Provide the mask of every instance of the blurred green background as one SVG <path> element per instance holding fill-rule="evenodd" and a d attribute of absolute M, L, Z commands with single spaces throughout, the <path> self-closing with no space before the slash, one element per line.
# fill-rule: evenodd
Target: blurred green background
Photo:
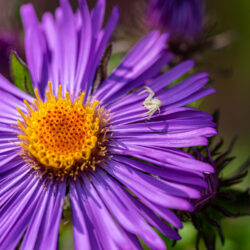
<path fill-rule="evenodd" d="M 239 137 L 232 154 L 238 157 L 231 165 L 229 172 L 241 164 L 249 157 L 250 139 L 250 62 L 250 0 L 208 0 L 206 9 L 208 17 L 210 23 L 212 23 L 210 32 L 213 34 L 219 34 L 230 31 L 232 41 L 230 45 L 223 49 L 214 51 L 206 51 L 203 56 L 202 60 L 198 60 L 197 69 L 210 72 L 213 86 L 217 89 L 217 93 L 206 98 L 202 105 L 202 109 L 211 113 L 216 109 L 220 109 L 220 118 L 219 133 L 218 137 L 223 137 L 227 145 L 235 135 Z M 17 15 L 19 7 L 22 3 L 29 2 L 34 4 L 39 15 L 48 10 L 53 11 L 59 2 L 55 0 L 21 0 L 0 0 L 1 15 L 0 16 L 0 31 L 11 31 L 22 37 L 22 31 Z M 236 219 L 224 219 L 223 224 L 226 240 L 224 247 L 217 241 L 218 249 L 229 250 L 245 250 L 250 249 L 250 217 L 243 217 Z M 143 1 L 125 0 L 107 0 L 108 4 L 107 8 L 109 13 L 112 5 L 117 4 L 121 6 L 121 27 L 127 26 L 125 24 L 135 22 L 135 18 L 142 14 Z M 168 243 L 168 249 L 185 250 L 194 249 L 196 233 L 192 225 L 187 223 L 184 228 L 180 233 L 183 239 L 173 248 Z M 66 223 L 60 231 L 60 249 L 65 250 L 73 249 L 72 226 L 70 222 Z M 245 188 L 249 186 L 250 174 L 242 184 L 238 185 L 238 188 Z M 130 41 L 138 40 L 140 35 L 138 33 L 138 37 L 132 37 Z M 76 1 L 72 1 L 73 6 L 77 6 Z M 88 1 L 92 6 L 95 1 Z M 200 249 L 204 249 L 203 245 Z"/>

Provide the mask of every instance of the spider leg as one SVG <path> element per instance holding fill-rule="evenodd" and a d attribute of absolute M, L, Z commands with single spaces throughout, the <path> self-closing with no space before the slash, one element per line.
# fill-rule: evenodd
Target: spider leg
<path fill-rule="evenodd" d="M 140 95 L 146 92 L 149 92 L 146 90 L 147 89 L 143 90 L 142 91 L 137 94 Z"/>
<path fill-rule="evenodd" d="M 144 113 L 141 115 L 144 117 L 149 115 L 151 111 L 148 111 Z"/>
<path fill-rule="evenodd" d="M 148 92 L 149 94 L 149 96 L 145 99 L 147 100 L 151 100 L 152 98 L 155 94 L 152 90 L 151 88 L 150 90 L 150 88 L 146 86 L 145 88 L 146 89 L 137 94 L 140 95 L 143 93 Z"/>
<path fill-rule="evenodd" d="M 156 110 L 154 109 L 153 109 L 149 112 L 149 116 L 148 119 L 150 119 L 154 114 Z"/>
<path fill-rule="evenodd" d="M 149 110 L 141 115 L 144 116 L 149 116 L 150 114 L 150 116 L 155 112 L 154 109 L 150 108 L 147 109 Z"/>
<path fill-rule="evenodd" d="M 145 113 L 141 115 L 143 116 L 149 116 L 149 119 L 152 117 L 156 110 L 155 108 L 152 108 L 150 109 Z"/>

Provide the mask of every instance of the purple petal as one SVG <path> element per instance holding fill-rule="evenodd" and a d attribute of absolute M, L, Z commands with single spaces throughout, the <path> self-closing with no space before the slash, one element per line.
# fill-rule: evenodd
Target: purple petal
<path fill-rule="evenodd" d="M 70 192 L 71 203 L 72 207 L 73 224 L 74 240 L 74 245 L 76 250 L 81 249 L 83 245 L 85 249 L 90 250 L 91 248 L 91 239 L 90 241 L 91 233 L 91 228 L 87 225 L 89 225 L 87 216 L 84 207 L 83 202 L 85 201 L 82 201 L 80 196 L 77 193 L 76 188 L 74 183 L 71 183 Z"/>
<path fill-rule="evenodd" d="M 162 148 L 152 147 L 153 148 L 143 146 L 143 147 L 138 146 L 125 144 L 125 145 L 126 146 L 122 145 L 123 149 L 120 148 L 120 150 L 117 146 L 112 150 L 116 150 L 113 152 L 118 154 L 132 156 L 153 163 L 157 165 L 173 168 L 196 172 L 213 172 L 214 168 L 210 165 L 204 162 L 199 161 L 194 158 L 184 157 L 180 155 L 176 154 L 172 151 L 168 149 L 162 150 Z"/>
<path fill-rule="evenodd" d="M 46 249 L 48 245 L 52 249 L 56 249 L 57 247 L 57 242 L 60 222 L 62 214 L 63 202 L 64 197 L 65 195 L 66 187 L 66 183 L 64 182 L 59 182 L 57 183 L 51 187 L 52 189 L 52 195 L 51 195 L 46 209 L 44 214 L 43 223 L 41 227 L 39 229 L 38 237 L 36 242 L 36 246 L 41 249 Z"/>
<path fill-rule="evenodd" d="M 76 80 L 74 85 L 74 90 L 77 94 L 80 90 L 80 86 L 83 89 L 81 90 L 86 91 L 86 87 L 81 86 L 83 79 L 84 75 L 86 74 L 86 70 L 89 62 L 89 60 L 91 60 L 90 52 L 94 49 L 95 44 L 92 44 L 92 31 L 90 14 L 88 8 L 86 1 L 80 1 L 79 3 L 80 7 L 81 27 L 79 33 L 80 31 L 79 44 L 79 50 L 78 55 L 79 53 L 76 71 Z"/>
<path fill-rule="evenodd" d="M 26 33 L 30 27 L 37 26 L 39 23 L 38 19 L 35 12 L 34 8 L 32 4 L 25 4 L 21 6 L 20 12 L 23 24 Z"/>
<path fill-rule="evenodd" d="M 156 234 L 144 220 L 136 210 L 137 209 L 134 205 L 130 198 L 123 192 L 125 192 L 118 183 L 114 182 L 110 177 L 100 171 L 93 176 L 92 175 L 94 185 L 98 192 L 100 196 L 106 205 L 113 217 L 128 231 L 135 234 L 139 235 L 143 241 L 145 241 L 149 246 L 156 247 L 158 243 L 158 238 Z M 117 190 L 114 194 L 113 190 Z"/>
<path fill-rule="evenodd" d="M 149 182 L 143 181 L 133 169 L 129 169 L 123 164 L 116 162 L 109 162 L 109 168 L 105 168 L 112 176 L 116 178 L 130 189 L 135 194 L 139 193 L 156 204 L 170 208 L 182 210 L 192 210 L 193 208 L 191 204 L 187 200 L 169 195 L 165 192 L 156 187 Z"/>
<path fill-rule="evenodd" d="M 42 191 L 38 201 L 33 213 L 33 216 L 31 217 L 29 225 L 27 229 L 23 240 L 21 245 L 20 249 L 29 249 L 27 248 L 33 249 L 35 245 L 40 226 L 41 226 L 44 214 L 46 209 L 47 209 L 49 197 L 52 193 L 51 188 L 43 193 Z"/>
<path fill-rule="evenodd" d="M 153 175 L 158 176 L 167 180 L 174 182 L 192 185 L 196 185 L 202 187 L 207 187 L 207 185 L 204 179 L 187 171 L 181 170 L 180 169 L 162 168 L 155 166 L 150 165 L 133 159 L 121 156 L 115 156 L 114 159 L 119 161 L 120 162 L 125 162 L 131 166 L 131 167 L 141 171 L 146 172 Z"/>
<path fill-rule="evenodd" d="M 10 248 L 14 248 L 17 244 L 25 230 L 29 222 L 30 218 L 30 214 L 33 210 L 38 198 L 39 194 L 42 191 L 39 187 L 39 180 L 38 182 L 35 176 L 18 195 L 13 201 L 13 197 L 4 204 L 0 211 L 0 216 L 2 219 L 0 222 L 1 233 L 0 240 L 0 245 L 2 249 Z"/>
<path fill-rule="evenodd" d="M 89 63 L 88 74 L 87 78 L 84 79 L 81 86 L 81 89 L 85 90 L 84 87 L 85 81 L 89 83 L 85 92 L 88 94 L 90 93 L 91 85 L 89 85 L 93 82 L 96 71 L 102 55 L 103 55 L 104 52 L 108 42 L 117 24 L 119 17 L 119 9 L 116 7 L 115 7 L 112 12 L 107 24 L 104 30 L 103 31 L 103 35 L 99 43 L 97 49 L 96 47 L 96 52 L 93 59 L 92 63 Z"/>
<path fill-rule="evenodd" d="M 4 90 L 4 91 L 8 92 L 13 95 L 20 98 L 25 99 L 30 102 L 33 102 L 34 98 L 29 95 L 25 93 L 12 84 L 5 78 L 0 74 L 0 89 Z"/>
<path fill-rule="evenodd" d="M 62 59 L 61 64 L 62 69 L 60 74 L 61 78 L 60 79 L 63 84 L 63 91 L 69 90 L 72 94 L 74 86 L 73 85 L 74 81 L 76 64 L 77 50 L 77 36 L 75 26 L 75 20 L 73 12 L 68 0 L 60 0 L 60 8 L 57 12 L 56 15 L 58 38 L 60 42 L 61 54 Z"/>

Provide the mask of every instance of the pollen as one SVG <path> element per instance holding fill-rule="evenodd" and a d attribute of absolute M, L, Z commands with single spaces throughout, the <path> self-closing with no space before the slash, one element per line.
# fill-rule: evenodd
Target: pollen
<path fill-rule="evenodd" d="M 49 89 L 46 93 L 46 98 L 44 103 L 39 95 L 37 89 L 35 89 L 36 98 L 33 104 L 29 104 L 25 99 L 24 102 L 27 108 L 26 114 L 17 108 L 23 120 L 17 122 L 20 132 L 18 136 L 21 142 L 20 143 L 23 150 L 24 157 L 30 161 L 35 169 L 39 168 L 52 175 L 63 179 L 67 175 L 75 176 L 79 171 L 83 170 L 88 166 L 95 168 L 93 161 L 99 148 L 104 148 L 97 139 L 102 139 L 100 125 L 103 126 L 100 122 L 100 108 L 97 109 L 98 101 L 90 103 L 89 98 L 86 104 L 83 104 L 85 93 L 83 92 L 79 97 L 74 99 L 67 91 L 63 96 L 61 84 L 59 85 L 58 92 L 58 97 L 54 96 L 51 83 L 49 82 Z"/>

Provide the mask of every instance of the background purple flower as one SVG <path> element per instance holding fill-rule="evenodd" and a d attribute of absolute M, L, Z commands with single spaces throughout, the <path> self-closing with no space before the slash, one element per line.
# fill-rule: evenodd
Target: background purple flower
<path fill-rule="evenodd" d="M 196 240 L 196 248 L 199 249 L 199 244 L 201 239 L 203 240 L 207 249 L 216 249 L 216 240 L 218 235 L 222 245 L 226 244 L 226 240 L 224 234 L 225 226 L 222 224 L 222 220 L 227 217 L 233 218 L 243 216 L 250 216 L 250 195 L 249 188 L 243 190 L 238 187 L 232 187 L 235 185 L 240 183 L 246 178 L 250 164 L 250 160 L 249 159 L 236 169 L 227 173 L 230 167 L 232 167 L 232 162 L 236 157 L 230 155 L 236 140 L 234 139 L 226 150 L 222 150 L 223 146 L 223 140 L 214 145 L 213 140 L 210 141 L 209 146 L 205 147 L 201 147 L 198 149 L 190 149 L 193 153 L 197 155 L 197 158 L 205 162 L 209 162 L 215 168 L 215 172 L 206 176 L 206 181 L 208 185 L 208 189 L 204 190 L 201 198 L 194 201 L 195 209 L 192 213 L 185 214 L 187 217 L 192 222 L 198 233 Z"/>
<path fill-rule="evenodd" d="M 171 36 L 171 39 L 176 40 L 182 42 L 192 42 L 196 40 L 201 34 L 203 25 L 204 13 L 204 5 L 203 0 L 148 0 L 147 18 L 146 21 L 150 28 L 158 28 L 165 31 L 169 32 Z"/>

